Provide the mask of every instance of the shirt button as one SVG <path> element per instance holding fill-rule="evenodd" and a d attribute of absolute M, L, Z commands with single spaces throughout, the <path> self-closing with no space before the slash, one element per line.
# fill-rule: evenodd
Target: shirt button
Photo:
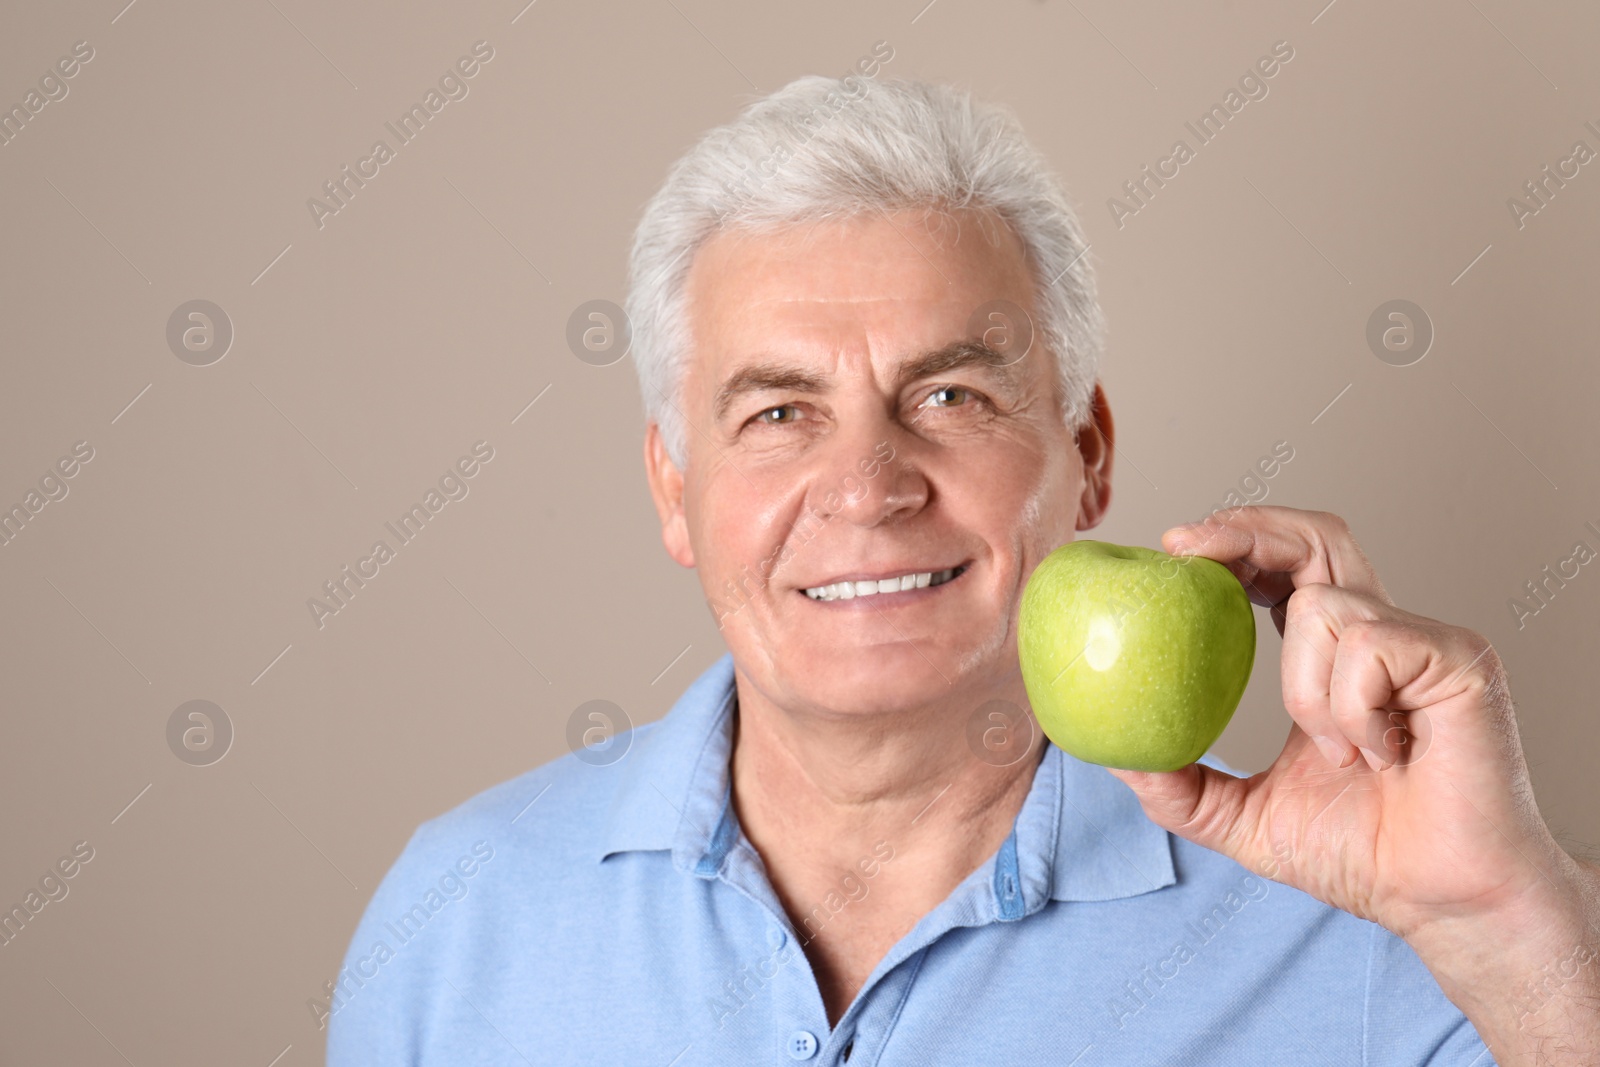
<path fill-rule="evenodd" d="M 790 1057 L 796 1060 L 805 1060 L 813 1056 L 818 1046 L 816 1039 L 811 1033 L 804 1031 L 794 1031 L 788 1038 L 786 1047 Z"/>
<path fill-rule="evenodd" d="M 783 947 L 788 937 L 782 928 L 774 926 L 769 928 L 768 933 L 768 941 L 771 947 L 776 948 Z"/>

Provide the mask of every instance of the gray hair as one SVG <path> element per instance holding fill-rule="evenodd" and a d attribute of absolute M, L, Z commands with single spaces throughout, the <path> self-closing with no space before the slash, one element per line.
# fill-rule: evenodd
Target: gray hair
<path fill-rule="evenodd" d="M 834 78 L 807 74 L 745 107 L 735 120 L 708 132 L 675 163 L 642 214 L 631 251 L 625 312 L 631 327 L 631 349 L 647 417 L 659 424 L 667 452 L 681 471 L 686 466 L 686 425 L 679 394 L 690 346 L 686 286 L 694 250 L 723 227 L 760 231 L 795 223 L 845 218 L 882 209 L 989 209 L 1009 225 L 1024 247 L 1034 277 L 1035 340 L 1056 358 L 1062 417 L 1076 430 L 1089 420 L 1104 331 L 1084 234 L 1064 190 L 1007 108 L 975 101 L 970 93 L 957 87 L 897 79 Z"/>

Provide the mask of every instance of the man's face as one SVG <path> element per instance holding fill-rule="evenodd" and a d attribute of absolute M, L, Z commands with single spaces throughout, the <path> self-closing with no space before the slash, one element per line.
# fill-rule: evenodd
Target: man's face
<path fill-rule="evenodd" d="M 1031 281 L 1019 240 L 993 217 L 966 211 L 947 216 L 910 212 L 792 227 L 767 236 L 724 231 L 699 248 L 688 279 L 692 348 L 680 405 L 686 420 L 687 469 L 680 479 L 651 436 L 652 478 L 669 550 L 680 563 L 694 565 L 740 671 L 775 704 L 847 713 L 889 710 L 982 691 L 1016 678 L 1015 623 L 1025 579 L 1048 552 L 1099 520 L 1106 489 L 1085 494 L 1085 459 L 1059 414 L 1053 357 L 1036 333 L 1030 352 L 984 357 L 968 324 L 980 305 L 1007 299 L 1035 318 Z M 856 582 L 884 591 L 862 596 Z"/>

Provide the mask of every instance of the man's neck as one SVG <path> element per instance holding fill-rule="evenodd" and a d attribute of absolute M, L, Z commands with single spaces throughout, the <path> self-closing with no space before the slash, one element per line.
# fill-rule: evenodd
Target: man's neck
<path fill-rule="evenodd" d="M 816 970 L 832 1023 L 837 1020 L 886 951 L 997 850 L 1009 834 L 1031 786 L 1046 743 L 1029 717 L 1019 721 L 1013 752 L 998 757 L 969 743 L 969 721 L 985 700 L 1008 699 L 1021 708 L 1023 695 L 1006 693 L 870 718 L 794 713 L 774 706 L 737 675 L 738 697 L 731 764 L 733 803 L 743 832 L 763 859 L 769 878 Z"/>
<path fill-rule="evenodd" d="M 759 847 L 764 836 L 776 845 L 809 841 L 823 847 L 835 841 L 846 855 L 852 843 L 885 838 L 927 840 L 933 849 L 959 854 L 964 838 L 987 838 L 995 827 L 1010 827 L 1030 784 L 1045 742 L 1028 719 L 1016 731 L 1027 747 L 1001 759 L 981 757 L 969 741 L 969 719 L 979 701 L 864 718 L 792 713 L 773 706 L 740 680 L 738 689 L 731 769 L 736 810 L 748 838 Z M 974 867 L 992 852 L 972 856 Z"/>

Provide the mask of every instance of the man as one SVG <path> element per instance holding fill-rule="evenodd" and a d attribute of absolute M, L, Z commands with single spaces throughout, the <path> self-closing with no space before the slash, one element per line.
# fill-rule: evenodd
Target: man
<path fill-rule="evenodd" d="M 499 786 L 419 829 L 369 905 L 330 1003 L 330 1064 L 973 1064 L 1467 1064 L 1600 1063 L 1600 873 L 1559 849 L 1534 807 L 1501 661 L 1480 635 L 1399 610 L 1338 517 L 1277 507 L 1240 508 L 1165 533 L 1163 547 L 1224 561 L 1280 627 L 1288 742 L 1268 771 L 1240 780 L 1213 763 L 1157 775 L 1084 765 L 1047 743 L 1027 715 L 996 750 L 985 735 L 993 708 L 1027 708 L 1014 639 L 1020 594 L 1047 552 L 1100 522 L 1110 501 L 1115 425 L 1096 376 L 1100 323 L 1082 235 L 1061 192 L 1008 116 L 945 86 L 803 78 L 755 104 L 680 160 L 643 216 L 634 249 L 629 311 L 647 411 L 645 462 L 668 554 L 697 571 L 729 648 L 662 720 L 609 743 L 628 746 L 620 761 L 576 753 Z"/>

